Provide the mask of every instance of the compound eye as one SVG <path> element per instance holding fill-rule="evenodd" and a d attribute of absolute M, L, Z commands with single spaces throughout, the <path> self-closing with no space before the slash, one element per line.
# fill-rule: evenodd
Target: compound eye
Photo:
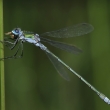
<path fill-rule="evenodd" d="M 20 31 L 20 28 L 14 28 L 16 29 L 12 30 L 12 34 L 15 35 L 19 35 Z"/>
<path fill-rule="evenodd" d="M 19 33 L 19 29 L 15 29 L 15 32 L 18 33 Z"/>

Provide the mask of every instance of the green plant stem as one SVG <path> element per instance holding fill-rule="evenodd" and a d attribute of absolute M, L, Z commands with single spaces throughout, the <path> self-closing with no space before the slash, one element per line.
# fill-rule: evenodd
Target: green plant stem
<path fill-rule="evenodd" d="M 5 86 L 4 73 L 4 61 L 0 61 L 0 69 L 1 83 L 1 110 L 5 110 Z M 0 0 L 0 40 L 3 40 L 3 0 Z M 4 45 L 0 44 L 0 58 L 3 58 L 4 54 L 3 50 L 4 52 L 3 47 L 3 46 Z"/>

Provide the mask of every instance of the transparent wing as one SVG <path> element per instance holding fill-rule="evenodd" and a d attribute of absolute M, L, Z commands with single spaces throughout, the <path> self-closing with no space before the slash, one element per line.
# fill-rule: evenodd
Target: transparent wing
<path fill-rule="evenodd" d="M 45 38 L 41 37 L 41 39 L 40 37 L 41 41 L 46 42 L 53 46 L 61 49 L 74 54 L 77 54 L 82 52 L 83 51 L 75 46 L 66 44 L 61 42 L 55 41 Z"/>
<path fill-rule="evenodd" d="M 92 25 L 86 23 L 83 23 L 79 24 L 68 27 L 54 31 L 48 32 L 41 34 L 41 36 L 47 36 L 61 38 L 65 38 L 79 36 L 89 33 L 92 31 L 94 30 L 92 29 L 94 29 Z"/>
<path fill-rule="evenodd" d="M 64 68 L 64 66 L 57 60 L 59 59 L 57 59 L 49 53 L 47 51 L 46 53 L 47 55 L 50 60 L 56 69 L 59 74 L 65 79 L 68 81 L 70 80 L 70 79 L 67 73 Z"/>

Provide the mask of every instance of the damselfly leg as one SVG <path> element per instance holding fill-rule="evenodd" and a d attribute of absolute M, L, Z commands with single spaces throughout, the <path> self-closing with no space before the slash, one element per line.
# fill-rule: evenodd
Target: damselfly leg
<path fill-rule="evenodd" d="M 21 58 L 23 55 L 23 43 L 24 42 L 20 41 L 17 49 L 14 55 L 2 58 L 0 58 L 0 60 L 9 59 L 14 59 Z M 2 43 L 3 44 L 11 50 L 13 50 L 17 44 L 18 43 L 18 39 L 16 39 L 16 41 L 14 43 L 9 41 L 0 41 L 0 43 Z M 19 51 L 21 47 L 21 54 L 17 56 L 17 55 Z"/>

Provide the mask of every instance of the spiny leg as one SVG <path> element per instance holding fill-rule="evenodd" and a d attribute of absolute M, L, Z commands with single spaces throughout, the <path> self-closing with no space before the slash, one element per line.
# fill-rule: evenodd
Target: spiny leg
<path fill-rule="evenodd" d="M 23 41 L 20 42 L 21 46 L 21 56 L 20 54 L 19 58 L 23 57 Z"/>
<path fill-rule="evenodd" d="M 14 60 L 15 59 L 23 57 L 23 41 L 20 41 L 20 43 L 16 52 L 13 56 Z M 20 48 L 21 46 L 21 53 L 18 57 L 17 55 Z"/>
<path fill-rule="evenodd" d="M 0 60 L 9 59 L 14 59 L 21 58 L 23 55 L 23 41 L 20 41 L 20 43 L 17 50 L 13 56 L 5 57 L 0 59 Z M 21 52 L 20 56 L 17 56 L 17 55 L 19 51 L 19 50 L 21 46 Z M 16 45 L 15 44 L 15 46 L 16 46 Z"/>
<path fill-rule="evenodd" d="M 11 48 L 10 47 L 11 50 L 17 45 L 19 38 L 19 36 L 13 44 Z"/>
<path fill-rule="evenodd" d="M 2 43 L 3 44 L 11 50 L 17 45 L 18 41 L 18 39 L 16 39 L 14 43 L 9 41 L 0 41 L 0 43 Z M 11 46 L 8 45 L 11 44 Z M 8 44 L 7 45 L 7 43 L 8 43 Z"/>

